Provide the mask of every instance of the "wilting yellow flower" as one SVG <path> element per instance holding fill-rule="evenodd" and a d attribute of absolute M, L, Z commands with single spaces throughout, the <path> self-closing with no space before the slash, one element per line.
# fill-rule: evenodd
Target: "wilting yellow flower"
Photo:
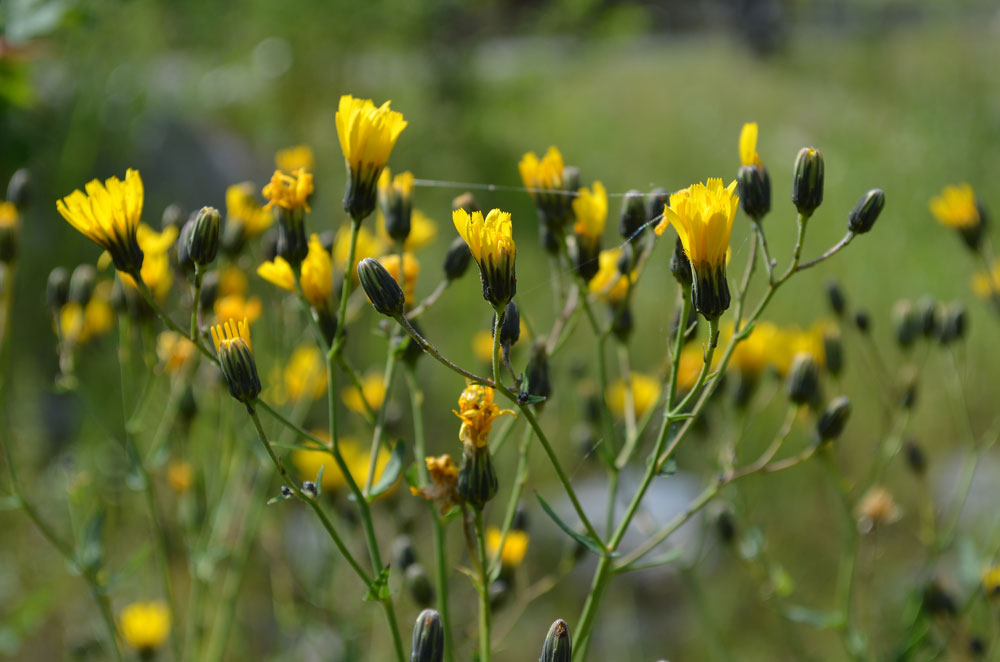
<path fill-rule="evenodd" d="M 416 282 L 420 272 L 420 266 L 419 262 L 412 253 L 404 253 L 403 260 L 403 264 L 404 268 L 403 273 L 405 277 L 404 288 L 404 300 L 407 306 L 412 306 L 415 302 L 416 297 L 415 292 Z M 398 284 L 400 281 L 400 271 L 399 269 L 400 259 L 398 254 L 390 254 L 378 259 L 381 264 Z"/>
<path fill-rule="evenodd" d="M 324 308 L 328 306 L 332 293 L 332 264 L 330 255 L 323 247 L 317 234 L 312 234 L 309 239 L 308 252 L 300 267 L 300 281 L 303 293 L 310 305 L 316 308 Z M 294 273 L 290 264 L 280 256 L 275 256 L 274 260 L 262 263 L 257 270 L 258 275 L 275 285 L 289 291 L 295 291 Z"/>
<path fill-rule="evenodd" d="M 195 355 L 196 348 L 186 337 L 179 333 L 169 330 L 164 330 L 157 336 L 157 355 L 162 366 L 168 374 L 177 374 L 186 366 L 191 357 Z"/>
<path fill-rule="evenodd" d="M 899 520 L 902 516 L 902 511 L 895 501 L 891 493 L 881 486 L 874 486 L 867 491 L 858 504 L 856 513 L 863 530 L 868 531 L 877 526 L 891 524 Z"/>
<path fill-rule="evenodd" d="M 320 398 L 326 393 L 327 375 L 325 357 L 316 345 L 311 343 L 304 343 L 295 348 L 283 373 L 286 394 L 289 400 L 296 401 L 308 397 L 314 401 Z"/>
<path fill-rule="evenodd" d="M 411 486 L 411 493 L 415 496 L 420 496 L 434 503 L 443 516 L 447 514 L 459 501 L 457 490 L 458 469 L 450 455 L 446 454 L 436 457 L 424 457 L 431 482 L 425 487 L 421 489 Z"/>
<path fill-rule="evenodd" d="M 629 286 L 628 278 L 620 272 L 618 267 L 622 252 L 621 247 L 600 252 L 598 259 L 598 271 L 588 284 L 591 293 L 610 304 L 620 303 L 626 296 Z M 635 276 L 634 270 L 631 276 Z"/>
<path fill-rule="evenodd" d="M 323 467 L 323 475 L 320 487 L 324 491 L 334 491 L 347 485 L 345 478 L 331 453 L 321 449 L 311 450 L 297 449 L 292 452 L 292 462 L 303 480 L 315 480 L 320 468 Z M 367 479 L 370 461 L 370 454 L 368 448 L 361 445 L 356 439 L 349 437 L 342 437 L 338 444 L 340 452 L 349 471 L 356 484 L 363 485 Z M 378 481 L 390 459 L 391 453 L 385 445 L 382 445 L 377 455 L 373 484 Z M 329 439 L 325 433 L 317 432 L 314 435 L 323 440 Z"/>
<path fill-rule="evenodd" d="M 137 231 L 137 241 L 145 256 L 139 275 L 158 301 L 164 300 L 169 293 L 173 280 L 173 271 L 171 267 L 168 251 L 173 245 L 178 235 L 178 229 L 174 226 L 169 226 L 161 232 L 157 232 L 145 224 L 141 224 Z M 136 283 L 130 274 L 122 273 L 121 278 L 123 283 L 136 289 Z"/>
<path fill-rule="evenodd" d="M 248 289 L 249 282 L 244 270 L 234 265 L 230 265 L 218 271 L 218 296 L 223 297 L 231 295 L 245 295 Z"/>
<path fill-rule="evenodd" d="M 503 548 L 500 556 L 501 564 L 506 567 L 517 567 L 524 561 L 529 541 L 528 533 L 522 530 L 510 529 L 506 537 L 503 541 Z M 502 532 L 498 527 L 490 526 L 486 532 L 486 544 L 489 556 L 494 558 L 503 538 Z"/>
<path fill-rule="evenodd" d="M 390 100 L 377 108 L 370 99 L 357 99 L 349 95 L 343 95 L 340 100 L 335 119 L 340 143 L 349 175 L 348 190 L 344 200 L 344 207 L 354 219 L 359 221 L 371 213 L 375 206 L 375 188 L 382 170 L 386 165 L 392 150 L 399 136 L 407 124 L 401 113 L 390 110 Z"/>
<path fill-rule="evenodd" d="M 931 199 L 929 204 L 930 210 L 940 223 L 948 227 L 959 229 L 966 229 L 978 227 L 981 220 L 975 192 L 967 182 L 962 184 L 945 186 L 941 193 Z"/>
<path fill-rule="evenodd" d="M 360 261 L 366 258 L 375 258 L 384 252 L 384 244 L 370 231 L 362 225 L 358 233 L 354 259 L 354 263 L 350 267 L 351 278 L 357 279 L 357 266 Z M 343 225 L 337 230 L 334 240 L 332 253 L 334 266 L 339 271 L 343 270 L 349 254 L 351 232 L 349 226 Z"/>
<path fill-rule="evenodd" d="M 987 597 L 992 598 L 1000 597 L 1000 564 L 989 568 L 984 571 L 981 577 L 981 582 L 983 590 Z"/>
<path fill-rule="evenodd" d="M 142 652 L 152 651 L 160 647 L 166 640 L 169 634 L 171 626 L 171 618 L 169 609 L 165 603 L 158 601 L 151 602 L 137 602 L 127 605 L 121 612 L 119 618 L 119 630 L 124 641 L 133 648 Z"/>
<path fill-rule="evenodd" d="M 264 209 L 270 209 L 275 206 L 290 210 L 298 210 L 303 209 L 309 213 L 308 197 L 314 192 L 313 175 L 302 168 L 289 175 L 277 169 L 273 174 L 270 183 L 263 188 L 262 195 L 269 200 Z"/>
<path fill-rule="evenodd" d="M 269 209 L 265 209 L 257 198 L 255 186 L 249 181 L 229 186 L 226 193 L 227 224 L 236 224 L 241 225 L 245 236 L 249 238 L 260 234 L 274 223 L 274 215 Z"/>
<path fill-rule="evenodd" d="M 75 228 L 109 253 L 117 270 L 129 273 L 137 273 L 143 264 L 143 254 L 137 239 L 144 198 L 143 185 L 138 170 L 127 169 L 124 182 L 115 177 L 108 178 L 103 185 L 96 178 L 85 185 L 86 193 L 76 190 L 55 204 L 59 213 Z"/>
<path fill-rule="evenodd" d="M 453 222 L 458 232 L 468 246 L 480 269 L 484 298 L 492 304 L 496 310 L 502 309 L 513 297 L 516 291 L 515 259 L 517 251 L 512 235 L 511 215 L 498 209 L 491 210 L 485 219 L 480 211 L 476 211 L 471 215 L 463 209 L 458 209 L 453 212 Z"/>
<path fill-rule="evenodd" d="M 275 156 L 275 164 L 278 169 L 290 173 L 302 169 L 312 172 L 315 166 L 315 160 L 313 151 L 307 144 L 301 144 L 291 147 L 280 149 Z"/>
<path fill-rule="evenodd" d="M 412 209 L 410 219 L 410 232 L 404 242 L 404 250 L 411 252 L 416 251 L 432 243 L 437 234 L 437 224 L 419 209 Z M 384 214 L 379 212 L 376 217 L 376 227 L 378 240 L 384 245 L 392 245 L 393 241 L 388 233 Z"/>
<path fill-rule="evenodd" d="M 761 166 L 762 164 L 756 149 L 758 134 L 758 126 L 756 122 L 752 122 L 743 124 L 739 140 L 739 153 L 742 166 Z"/>
<path fill-rule="evenodd" d="M 1000 263 L 993 263 L 992 272 L 982 272 L 974 275 L 971 282 L 971 287 L 976 296 L 987 300 L 995 294 L 1000 293 Z"/>
<path fill-rule="evenodd" d="M 630 374 L 636 416 L 640 417 L 658 402 L 661 391 L 661 381 L 651 376 L 636 372 Z M 609 386 L 606 395 L 606 401 L 610 409 L 615 416 L 620 418 L 624 417 L 625 407 L 626 386 L 623 380 L 618 379 Z"/>
<path fill-rule="evenodd" d="M 515 415 L 512 410 L 504 410 L 494 403 L 494 392 L 492 388 L 477 384 L 468 384 L 459 398 L 459 411 L 452 410 L 462 421 L 459 436 L 460 440 L 477 448 L 485 448 L 488 444 L 488 438 L 494 419 L 504 414 L 510 414 Z"/>
<path fill-rule="evenodd" d="M 173 460 L 168 464 L 166 474 L 168 483 L 173 490 L 180 494 L 187 492 L 190 488 L 193 482 L 193 469 L 191 463 L 185 460 Z"/>
<path fill-rule="evenodd" d="M 386 395 L 386 386 L 382 373 L 372 372 L 361 377 L 361 392 L 353 385 L 343 388 L 341 392 L 342 401 L 349 409 L 363 415 L 367 413 L 365 402 L 374 410 L 380 409 Z"/>
<path fill-rule="evenodd" d="M 219 297 L 214 304 L 215 322 L 220 323 L 230 319 L 246 319 L 249 323 L 253 323 L 261 316 L 262 306 L 260 299 L 255 296 L 247 298 L 236 294 Z"/>

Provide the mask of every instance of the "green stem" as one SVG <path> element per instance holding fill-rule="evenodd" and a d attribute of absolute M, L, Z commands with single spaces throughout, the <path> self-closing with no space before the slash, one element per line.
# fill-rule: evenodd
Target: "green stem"
<path fill-rule="evenodd" d="M 388 408 L 389 396 L 395 375 L 397 363 L 395 349 L 390 338 L 384 374 L 385 393 L 375 421 L 371 446 L 368 473 L 365 481 L 364 492 L 366 496 L 370 493 L 375 476 L 379 451 L 381 446 Z"/>
<path fill-rule="evenodd" d="M 488 563 L 485 545 L 485 528 L 481 509 L 475 509 L 475 532 L 476 536 L 479 566 L 479 584 L 478 588 L 479 598 L 479 662 L 490 662 L 491 654 L 490 636 L 491 620 L 491 613 L 489 591 Z"/>
<path fill-rule="evenodd" d="M 836 592 L 838 607 L 842 618 L 841 637 L 845 650 L 849 657 L 856 660 L 862 660 L 866 658 L 856 647 L 861 640 L 856 634 L 853 621 L 853 591 L 858 549 L 858 535 L 850 501 L 850 492 L 830 450 L 824 454 L 830 479 L 837 493 L 843 520 L 844 538 L 839 566 Z"/>
<path fill-rule="evenodd" d="M 201 293 L 204 273 L 200 265 L 195 264 L 194 280 L 194 295 L 192 303 L 192 309 L 190 325 L 190 337 L 200 339 L 199 315 L 201 307 Z"/>
<path fill-rule="evenodd" d="M 491 358 L 492 366 L 492 375 L 494 383 L 499 386 L 501 385 L 500 377 L 499 360 L 500 339 L 501 329 L 506 317 L 506 312 L 505 308 L 497 308 L 496 313 L 495 322 L 493 331 L 492 354 Z"/>
<path fill-rule="evenodd" d="M 502 522 L 500 541 L 489 567 L 489 576 L 492 577 L 499 566 L 506 540 L 514 519 L 519 501 L 528 477 L 528 460 L 532 431 L 530 427 L 526 427 L 519 448 L 518 459 L 514 482 L 511 493 L 506 506 L 504 518 Z"/>

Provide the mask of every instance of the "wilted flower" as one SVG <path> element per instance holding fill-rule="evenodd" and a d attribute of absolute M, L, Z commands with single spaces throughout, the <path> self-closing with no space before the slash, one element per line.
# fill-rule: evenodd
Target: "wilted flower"
<path fill-rule="evenodd" d="M 874 486 L 867 491 L 857 506 L 857 515 L 862 532 L 867 532 L 878 526 L 891 524 L 899 520 L 902 516 L 902 511 L 895 501 L 891 493 L 881 486 Z"/>
<path fill-rule="evenodd" d="M 469 384 L 459 397 L 459 411 L 452 410 L 462 421 L 459 436 L 460 440 L 477 448 L 488 446 L 488 438 L 494 419 L 504 414 L 515 414 L 512 410 L 501 409 L 494 401 L 494 389 L 478 384 Z"/>
<path fill-rule="evenodd" d="M 450 455 L 446 454 L 436 457 L 424 457 L 425 462 L 430 478 L 430 484 L 420 489 L 411 486 L 411 492 L 416 496 L 420 496 L 434 503 L 442 515 L 447 514 L 453 506 L 459 503 L 459 498 L 456 490 L 458 474 L 458 468 L 453 461 Z"/>

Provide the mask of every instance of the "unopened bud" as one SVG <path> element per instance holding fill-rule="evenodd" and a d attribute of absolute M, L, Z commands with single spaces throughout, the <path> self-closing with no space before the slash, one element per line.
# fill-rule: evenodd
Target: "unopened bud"
<path fill-rule="evenodd" d="M 471 215 L 474 211 L 482 211 L 474 196 L 471 192 L 466 192 L 452 199 L 452 208 L 453 210 L 463 209 Z"/>
<path fill-rule="evenodd" d="M 902 370 L 899 380 L 898 395 L 900 407 L 904 409 L 911 409 L 916 405 L 919 383 L 917 371 L 911 366 Z"/>
<path fill-rule="evenodd" d="M 614 310 L 611 327 L 611 330 L 619 341 L 623 343 L 627 342 L 634 328 L 634 321 L 631 309 L 626 302 L 624 302 Z"/>
<path fill-rule="evenodd" d="M 829 403 L 826 409 L 819 418 L 817 424 L 817 432 L 821 442 L 831 441 L 839 437 L 841 434 L 851 413 L 851 407 L 849 399 L 845 396 L 839 396 Z"/>
<path fill-rule="evenodd" d="M 693 280 L 690 262 L 684 250 L 683 245 L 679 237 L 678 237 L 675 244 L 674 251 L 670 260 L 670 270 L 677 282 L 684 288 L 691 288 Z"/>
<path fill-rule="evenodd" d="M 407 589 L 417 606 L 426 607 L 434 602 L 435 593 L 427 574 L 421 564 L 417 563 L 413 563 L 405 569 L 405 582 Z"/>
<path fill-rule="evenodd" d="M 572 645 L 568 626 L 565 621 L 559 619 L 552 624 L 547 634 L 543 647 L 539 662 L 570 662 L 572 655 Z"/>
<path fill-rule="evenodd" d="M 938 328 L 937 332 L 939 342 L 946 344 L 960 340 L 965 336 L 967 325 L 967 312 L 965 306 L 960 302 L 956 301 L 945 307 L 942 307 L 939 313 Z"/>
<path fill-rule="evenodd" d="M 68 299 L 81 305 L 86 305 L 92 297 L 96 282 L 96 270 L 91 264 L 80 264 L 74 270 L 69 282 Z"/>
<path fill-rule="evenodd" d="M 646 222 L 655 225 L 654 221 L 658 221 L 662 218 L 665 208 L 669 202 L 669 195 L 667 191 L 661 187 L 657 187 L 647 194 L 646 199 Z"/>
<path fill-rule="evenodd" d="M 50 272 L 47 283 L 46 292 L 46 304 L 53 313 L 57 313 L 68 300 L 69 294 L 69 285 L 70 279 L 68 271 L 62 267 L 56 267 Z"/>
<path fill-rule="evenodd" d="M 473 444 L 466 443 L 463 447 L 463 461 L 457 479 L 457 492 L 462 499 L 478 510 L 482 509 L 485 504 L 495 496 L 498 490 L 498 480 L 488 444 L 478 449 Z"/>
<path fill-rule="evenodd" d="M 795 162 L 793 180 L 791 200 L 801 215 L 810 217 L 823 201 L 824 175 L 825 168 L 822 153 L 814 148 L 803 148 L 798 154 Z"/>
<path fill-rule="evenodd" d="M 187 252 L 193 263 L 202 267 L 211 263 L 216 257 L 220 243 L 221 217 L 217 209 L 210 207 L 203 207 L 193 221 L 189 221 L 192 227 L 187 236 Z"/>
<path fill-rule="evenodd" d="M 400 535 L 393 541 L 392 548 L 392 555 L 395 567 L 400 569 L 405 570 L 416 561 L 416 557 L 411 538 L 406 535 Z"/>
<path fill-rule="evenodd" d="M 855 324 L 859 331 L 863 333 L 868 333 L 871 326 L 871 321 L 868 312 L 864 310 L 858 310 L 855 315 Z"/>
<path fill-rule="evenodd" d="M 826 331 L 823 338 L 825 363 L 826 370 L 833 376 L 838 376 L 841 372 L 843 368 L 843 344 L 839 331 L 828 331 Z"/>
<path fill-rule="evenodd" d="M 846 310 L 846 300 L 838 282 L 832 279 L 827 282 L 827 294 L 829 303 L 831 308 L 838 317 L 842 317 Z"/>
<path fill-rule="evenodd" d="M 800 405 L 814 402 L 818 396 L 819 386 L 818 368 L 812 356 L 805 353 L 799 353 L 794 359 L 786 381 L 786 391 L 791 402 Z"/>
<path fill-rule="evenodd" d="M 450 281 L 456 280 L 462 276 L 468 269 L 471 259 L 471 252 L 465 240 L 461 237 L 456 237 L 451 244 L 446 254 L 444 262 L 444 269 L 445 277 Z"/>
<path fill-rule="evenodd" d="M 909 300 L 898 300 L 893 308 L 893 318 L 897 343 L 901 348 L 905 349 L 909 348 L 921 333 L 921 322 L 917 310 Z"/>
<path fill-rule="evenodd" d="M 736 536 L 736 524 L 730 510 L 722 510 L 718 515 L 715 521 L 717 533 L 724 544 L 728 544 L 732 543 Z"/>
<path fill-rule="evenodd" d="M 520 317 L 517 305 L 512 299 L 506 304 L 503 322 L 500 328 L 500 336 L 499 341 L 502 346 L 508 348 L 514 345 L 519 340 L 520 332 Z M 496 317 L 494 314 L 493 325 L 493 330 L 495 333 Z"/>
<path fill-rule="evenodd" d="M 511 530 L 516 531 L 527 531 L 529 522 L 529 518 L 527 509 L 522 504 L 518 504 L 511 522 Z"/>
<path fill-rule="evenodd" d="M 214 271 L 209 271 L 204 275 L 200 295 L 200 302 L 202 309 L 209 310 L 213 308 L 219 293 L 220 283 L 218 272 Z"/>
<path fill-rule="evenodd" d="M 629 240 L 644 230 L 647 218 L 643 195 L 635 189 L 627 191 L 624 197 L 619 222 L 619 232 L 624 239 Z"/>
<path fill-rule="evenodd" d="M 530 358 L 526 370 L 529 394 L 545 398 L 550 397 L 552 390 L 549 372 L 549 366 L 545 341 L 539 338 L 532 345 Z"/>
<path fill-rule="evenodd" d="M 296 270 L 308 253 L 308 242 L 305 229 L 305 213 L 303 208 L 287 209 L 276 205 L 274 209 L 278 223 L 277 254 L 284 258 Z M 362 217 L 352 216 L 356 219 L 363 218 L 370 214 L 374 205 L 374 199 L 372 205 Z M 355 219 L 355 224 L 361 221 Z"/>
<path fill-rule="evenodd" d="M 916 308 L 921 332 L 925 338 L 933 338 L 936 332 L 937 318 L 937 303 L 931 296 L 923 296 L 916 303 Z"/>
<path fill-rule="evenodd" d="M 920 445 L 914 439 L 909 439 L 905 441 L 903 448 L 905 461 L 910 470 L 917 475 L 923 475 L 926 469 L 926 457 Z"/>
<path fill-rule="evenodd" d="M 771 209 L 771 183 L 767 169 L 762 165 L 748 165 L 740 168 L 738 175 L 740 202 L 748 216 L 756 220 L 761 220 Z"/>
<path fill-rule="evenodd" d="M 442 662 L 444 654 L 444 632 L 442 619 L 439 613 L 432 609 L 424 609 L 417 618 L 412 636 L 410 662 Z"/>
<path fill-rule="evenodd" d="M 390 317 L 397 317 L 403 314 L 404 306 L 404 295 L 397 282 L 378 261 L 373 258 L 365 258 L 358 264 L 357 271 L 361 285 L 370 301 L 377 312 Z"/>
<path fill-rule="evenodd" d="M 885 201 L 884 192 L 880 189 L 872 189 L 863 196 L 849 215 L 848 226 L 849 230 L 856 234 L 863 234 L 868 232 L 873 226 L 884 207 Z"/>
<path fill-rule="evenodd" d="M 12 175 L 9 181 L 6 194 L 6 200 L 14 205 L 20 210 L 26 207 L 29 202 L 32 186 L 31 176 L 30 171 L 26 168 L 18 168 Z"/>
<path fill-rule="evenodd" d="M 227 256 L 236 256 L 241 252 L 246 243 L 246 231 L 244 223 L 232 222 L 224 223 L 220 242 L 222 249 Z M 273 259 L 273 256 L 268 259 Z"/>

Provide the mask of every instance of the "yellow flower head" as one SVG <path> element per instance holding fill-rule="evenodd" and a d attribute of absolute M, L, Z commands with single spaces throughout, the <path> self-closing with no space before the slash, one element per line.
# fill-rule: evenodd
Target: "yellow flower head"
<path fill-rule="evenodd" d="M 218 280 L 218 296 L 223 297 L 231 295 L 238 295 L 242 296 L 246 294 L 249 284 L 245 271 L 239 267 L 234 265 L 230 265 L 220 270 Z"/>
<path fill-rule="evenodd" d="M 459 411 L 452 410 L 462 421 L 459 436 L 461 441 L 476 448 L 485 448 L 488 444 L 488 438 L 494 419 L 504 414 L 510 414 L 515 415 L 512 410 L 502 410 L 494 401 L 494 392 L 492 388 L 477 384 L 468 384 L 459 399 Z"/>
<path fill-rule="evenodd" d="M 300 267 L 300 283 L 306 299 L 312 307 L 320 309 L 328 307 L 332 292 L 332 267 L 331 256 L 323 247 L 318 235 L 314 233 L 310 236 L 307 254 Z M 282 256 L 275 256 L 274 260 L 262 263 L 257 270 L 258 275 L 274 285 L 289 291 L 295 291 L 295 282 L 293 268 Z"/>
<path fill-rule="evenodd" d="M 557 228 L 568 219 L 571 212 L 572 191 L 567 191 L 566 170 L 562 155 L 555 146 L 551 146 L 540 160 L 534 152 L 529 152 L 524 155 L 518 165 L 522 181 L 535 202 L 544 222 Z"/>
<path fill-rule="evenodd" d="M 348 190 L 344 200 L 344 207 L 354 219 L 359 221 L 371 213 L 375 206 L 376 185 L 399 136 L 407 124 L 401 113 L 391 110 L 389 100 L 377 108 L 370 99 L 357 99 L 348 94 L 340 98 L 339 106 L 335 119 L 340 143 L 349 175 Z"/>
<path fill-rule="evenodd" d="M 262 206 L 256 195 L 256 188 L 250 181 L 228 186 L 226 193 L 227 224 L 237 224 L 242 226 L 244 235 L 249 238 L 258 235 L 270 227 L 274 222 L 274 213 Z"/>
<path fill-rule="evenodd" d="M 722 180 L 717 178 L 709 178 L 705 184 L 698 183 L 671 195 L 669 204 L 664 211 L 664 217 L 654 230 L 661 236 L 668 225 L 672 225 L 677 232 L 688 258 L 695 270 L 707 265 L 714 268 L 725 264 L 733 222 L 738 208 L 739 197 L 735 192 L 737 185 L 735 179 L 728 187 L 723 187 Z"/>
<path fill-rule="evenodd" d="M 170 611 L 165 603 L 158 601 L 151 602 L 137 602 L 127 605 L 119 615 L 119 630 L 124 641 L 133 648 L 139 651 L 152 651 L 160 647 L 165 641 L 170 632 L 171 624 Z"/>
<path fill-rule="evenodd" d="M 190 359 L 194 356 L 196 348 L 186 337 L 179 333 L 169 330 L 164 330 L 157 336 L 157 355 L 165 371 L 172 375 L 178 374 L 187 364 Z"/>
<path fill-rule="evenodd" d="M 292 401 L 297 401 L 307 397 L 312 400 L 316 400 L 322 397 L 326 391 L 327 377 L 325 357 L 316 345 L 311 343 L 307 343 L 296 346 L 284 370 L 283 377 L 287 398 Z"/>
<path fill-rule="evenodd" d="M 425 457 L 425 463 L 430 475 L 430 483 L 424 488 L 418 488 L 411 486 L 411 493 L 415 496 L 420 496 L 434 503 L 438 508 L 442 515 L 447 514 L 459 501 L 457 490 L 458 469 L 450 455 L 445 454 L 437 457 Z"/>
<path fill-rule="evenodd" d="M 248 323 L 253 323 L 261 316 L 262 306 L 260 299 L 255 296 L 247 298 L 237 294 L 231 294 L 217 299 L 214 304 L 215 321 L 220 324 L 229 319 L 246 319 Z"/>
<path fill-rule="evenodd" d="M 144 198 L 143 184 L 138 171 L 128 168 L 124 182 L 115 177 L 108 178 L 103 185 L 96 178 L 85 185 L 86 193 L 76 190 L 56 203 L 57 210 L 73 227 L 100 246 L 110 254 L 117 270 L 129 273 L 137 273 L 143 264 L 143 254 L 136 237 L 141 216 Z"/>
<path fill-rule="evenodd" d="M 640 417 L 658 402 L 661 390 L 661 384 L 659 380 L 651 376 L 636 372 L 632 372 L 630 376 L 634 401 L 635 415 Z M 613 414 L 622 419 L 625 413 L 626 389 L 624 381 L 620 379 L 610 385 L 606 394 L 606 401 Z"/>
<path fill-rule="evenodd" d="M 363 415 L 368 412 L 365 403 L 373 410 L 380 409 L 386 395 L 386 386 L 383 375 L 378 372 L 371 372 L 361 377 L 361 392 L 354 386 L 345 387 L 341 392 L 342 401 L 349 409 Z"/>
<path fill-rule="evenodd" d="M 420 266 L 419 262 L 412 253 L 404 253 L 403 258 L 403 274 L 405 278 L 404 285 L 404 301 L 407 306 L 412 306 L 415 302 L 415 292 L 416 282 L 420 272 Z M 398 254 L 391 254 L 378 259 L 381 264 L 398 284 L 400 281 L 400 259 Z"/>
<path fill-rule="evenodd" d="M 503 308 L 513 297 L 516 291 L 515 261 L 517 250 L 512 235 L 511 215 L 498 209 L 491 210 L 485 219 L 480 211 L 476 211 L 471 215 L 463 209 L 458 209 L 453 212 L 453 222 L 458 232 L 468 246 L 480 269 L 484 298 L 492 304 L 496 310 Z"/>
<path fill-rule="evenodd" d="M 743 124 L 739 140 L 739 153 L 742 166 L 761 166 L 762 164 L 756 149 L 758 134 L 758 126 L 756 122 L 752 122 Z"/>
<path fill-rule="evenodd" d="M 275 170 L 269 184 L 264 187 L 262 193 L 268 202 L 263 209 L 270 209 L 275 206 L 288 210 L 301 210 L 310 211 L 308 200 L 309 196 L 314 192 L 313 175 L 301 168 L 289 175 L 280 170 Z"/>
<path fill-rule="evenodd" d="M 269 282 L 287 291 L 295 291 L 294 273 L 292 268 L 286 260 L 280 256 L 275 256 L 274 260 L 261 263 L 258 267 L 257 274 Z"/>
<path fill-rule="evenodd" d="M 819 322 L 806 331 L 796 327 L 774 327 L 768 345 L 769 363 L 782 378 L 787 375 L 796 356 L 800 354 L 807 354 L 812 358 L 818 368 L 822 369 L 825 364 L 825 355 L 824 334 L 826 326 Z"/>
<path fill-rule="evenodd" d="M 1000 597 L 1000 565 L 996 565 L 985 570 L 982 575 L 981 582 L 983 590 L 987 597 L 993 599 Z"/>
<path fill-rule="evenodd" d="M 988 299 L 996 294 L 1000 294 L 1000 263 L 994 263 L 991 272 L 982 272 L 974 275 L 971 282 L 971 287 L 974 293 L 979 297 L 983 299 Z"/>
<path fill-rule="evenodd" d="M 318 448 L 314 450 L 296 449 L 291 455 L 292 463 L 303 480 L 315 480 L 321 467 L 323 467 L 323 475 L 320 486 L 323 491 L 334 491 L 347 485 L 345 477 L 329 451 Z M 340 452 L 355 483 L 364 485 L 368 475 L 370 456 L 368 448 L 363 446 L 358 440 L 350 437 L 342 437 L 338 444 Z M 378 481 L 390 459 L 392 453 L 383 445 L 377 455 L 373 483 Z M 314 435 L 321 439 L 328 439 L 327 434 L 317 431 Z"/>
<path fill-rule="evenodd" d="M 729 369 L 737 372 L 746 379 L 755 379 L 767 368 L 774 354 L 778 331 L 774 324 L 766 321 L 757 321 L 749 336 L 735 346 L 729 363 Z M 732 333 L 731 324 L 725 335 L 731 337 Z"/>
<path fill-rule="evenodd" d="M 384 253 L 384 244 L 369 230 L 362 225 L 358 233 L 354 261 L 350 268 L 350 272 L 353 278 L 357 279 L 357 266 L 360 261 L 366 258 L 374 258 Z M 333 245 L 333 264 L 338 271 L 342 271 L 349 255 L 351 230 L 349 226 L 343 225 L 336 232 Z"/>
<path fill-rule="evenodd" d="M 143 281 L 150 289 L 158 301 L 163 301 L 169 293 L 173 280 L 173 271 L 170 264 L 169 250 L 173 245 L 178 235 L 178 230 L 176 226 L 169 226 L 161 232 L 157 232 L 145 224 L 140 224 L 137 230 L 137 238 L 138 244 L 145 256 L 140 272 Z M 136 284 L 131 275 L 123 272 L 121 276 L 123 283 L 136 289 Z"/>
<path fill-rule="evenodd" d="M 167 482 L 174 491 L 180 494 L 187 492 L 190 488 L 193 482 L 193 469 L 191 463 L 185 460 L 172 460 L 167 467 Z"/>
<path fill-rule="evenodd" d="M 500 557 L 502 565 L 509 568 L 517 567 L 524 561 L 529 541 L 528 533 L 522 530 L 509 529 L 503 544 L 503 548 Z M 493 526 L 489 526 L 486 533 L 486 543 L 490 557 L 495 556 L 503 538 L 501 530 Z"/>
<path fill-rule="evenodd" d="M 386 197 L 397 196 L 407 200 L 412 198 L 414 183 L 414 177 L 411 171 L 405 171 L 393 177 L 390 168 L 385 168 L 382 172 L 378 181 L 378 190 L 379 194 Z"/>
<path fill-rule="evenodd" d="M 959 229 L 967 229 L 979 227 L 981 220 L 976 194 L 968 183 L 945 186 L 941 193 L 931 199 L 929 204 L 930 210 L 940 223 L 948 227 Z"/>
<path fill-rule="evenodd" d="M 580 189 L 577 195 L 572 201 L 572 207 L 575 213 L 577 220 L 574 226 L 574 231 L 578 236 L 583 238 L 590 243 L 599 243 L 604 230 L 608 211 L 608 201 L 605 188 L 600 181 L 595 181 L 592 190 L 585 187 Z"/>
<path fill-rule="evenodd" d="M 301 169 L 311 172 L 315 169 L 315 160 L 313 151 L 307 144 L 301 144 L 291 147 L 280 149 L 275 156 L 275 164 L 278 169 L 287 172 L 294 172 Z"/>
<path fill-rule="evenodd" d="M 598 257 L 598 271 L 588 284 L 591 293 L 610 304 L 617 304 L 625 299 L 629 285 L 628 278 L 619 271 L 619 264 L 622 253 L 621 248 L 601 251 Z M 631 275 L 634 279 L 637 272 L 633 271 Z"/>
<path fill-rule="evenodd" d="M 0 201 L 0 228 L 18 228 L 19 224 L 19 215 L 16 206 L 12 203 L 4 201 Z"/>
<path fill-rule="evenodd" d="M 252 351 L 252 343 L 250 338 L 249 325 L 248 321 L 245 319 L 239 322 L 231 319 L 221 324 L 211 327 L 211 334 L 217 353 L 230 350 L 232 346 L 238 344 L 242 341 Z"/>
<path fill-rule="evenodd" d="M 16 257 L 17 243 L 20 226 L 19 214 L 15 205 L 9 202 L 0 201 L 0 263 L 6 263 L 11 261 Z"/>
<path fill-rule="evenodd" d="M 92 339 L 108 332 L 113 326 L 115 315 L 110 303 L 112 287 L 111 281 L 103 280 L 97 284 L 91 297 L 85 305 L 72 301 L 64 304 L 60 310 L 60 329 L 64 340 L 71 345 L 82 346 Z"/>

